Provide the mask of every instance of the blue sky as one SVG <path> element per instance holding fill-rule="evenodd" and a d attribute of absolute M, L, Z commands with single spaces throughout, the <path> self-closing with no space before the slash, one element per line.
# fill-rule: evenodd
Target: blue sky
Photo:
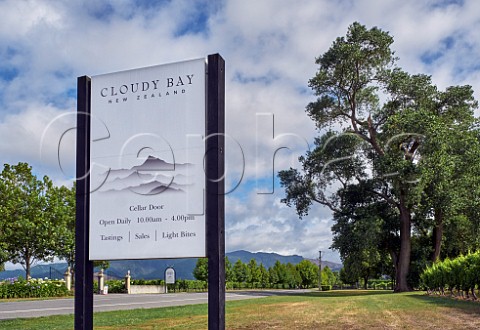
<path fill-rule="evenodd" d="M 319 250 L 327 251 L 331 243 L 331 213 L 322 207 L 314 207 L 307 218 L 299 220 L 294 211 L 279 202 L 284 194 L 275 179 L 272 194 L 258 194 L 272 187 L 272 172 L 298 165 L 295 160 L 306 151 L 317 132 L 303 109 L 314 98 L 306 83 L 316 72 L 315 58 L 325 52 L 337 36 L 343 36 L 351 22 L 358 21 L 370 27 L 377 26 L 389 32 L 395 39 L 393 46 L 399 59 L 399 65 L 409 72 L 431 74 L 434 82 L 441 88 L 456 84 L 472 84 L 478 100 L 480 88 L 480 2 L 475 0 L 455 1 L 377 1 L 287 0 L 177 1 L 104 0 L 92 1 L 68 0 L 60 1 L 0 0 L 0 162 L 5 163 L 29 162 L 38 175 L 48 174 L 58 184 L 71 184 L 74 171 L 75 144 L 73 131 L 65 136 L 60 147 L 62 170 L 57 161 L 57 142 L 62 132 L 73 126 L 76 101 L 76 77 L 84 75 L 93 75 L 202 57 L 218 52 L 226 59 L 226 129 L 229 136 L 227 154 L 227 182 L 235 190 L 226 196 L 226 218 L 227 252 L 239 249 L 294 254 L 316 259 Z M 327 252 L 325 259 L 339 262 L 337 253 Z"/>

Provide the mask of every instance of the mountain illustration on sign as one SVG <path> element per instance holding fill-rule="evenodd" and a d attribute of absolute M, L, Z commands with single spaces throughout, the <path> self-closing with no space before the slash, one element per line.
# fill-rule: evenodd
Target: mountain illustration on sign
<path fill-rule="evenodd" d="M 170 163 L 154 156 L 150 156 L 141 164 L 128 169 L 112 169 L 102 174 L 108 176 L 101 188 L 100 186 L 99 192 L 111 193 L 127 191 L 133 192 L 142 195 L 154 195 L 162 193 L 184 193 L 188 187 L 194 185 L 191 181 L 192 176 L 187 173 L 193 169 L 194 164 L 188 163 Z"/>

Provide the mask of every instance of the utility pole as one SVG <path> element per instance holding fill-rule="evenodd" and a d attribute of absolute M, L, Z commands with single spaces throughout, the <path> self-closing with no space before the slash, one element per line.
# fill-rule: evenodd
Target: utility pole
<path fill-rule="evenodd" d="M 322 291 L 321 285 L 322 279 L 322 275 L 321 270 L 322 266 L 321 265 L 322 251 L 319 251 L 319 274 L 318 279 L 319 277 L 318 284 L 319 291 Z"/>

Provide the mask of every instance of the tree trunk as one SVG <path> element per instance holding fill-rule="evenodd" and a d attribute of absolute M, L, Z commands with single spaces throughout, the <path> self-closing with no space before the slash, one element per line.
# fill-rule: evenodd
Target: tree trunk
<path fill-rule="evenodd" d="M 434 211 L 435 225 L 433 229 L 432 239 L 433 241 L 433 252 L 431 258 L 432 262 L 436 262 L 439 258 L 441 250 L 442 239 L 443 235 L 443 220 L 444 216 L 442 211 L 436 208 Z"/>
<path fill-rule="evenodd" d="M 31 278 L 31 265 L 32 259 L 30 255 L 30 250 L 27 248 L 25 248 L 22 252 L 22 258 L 24 262 L 24 265 L 22 265 L 25 271 L 25 278 L 28 282 Z"/>
<path fill-rule="evenodd" d="M 364 277 L 364 290 L 368 290 L 368 278 L 370 277 L 366 276 L 368 277 Z"/>
<path fill-rule="evenodd" d="M 26 258 L 25 263 L 26 279 L 28 282 L 31 278 L 31 265 L 30 258 Z"/>
<path fill-rule="evenodd" d="M 398 253 L 392 250 L 389 251 L 392 261 L 394 269 L 394 274 L 398 273 L 397 272 L 398 264 Z"/>
<path fill-rule="evenodd" d="M 401 192 L 399 208 L 400 212 L 400 250 L 396 272 L 396 284 L 394 292 L 403 292 L 412 291 L 411 287 L 407 284 L 407 277 L 409 273 L 410 260 L 411 254 L 411 212 L 406 206 L 405 196 Z"/>

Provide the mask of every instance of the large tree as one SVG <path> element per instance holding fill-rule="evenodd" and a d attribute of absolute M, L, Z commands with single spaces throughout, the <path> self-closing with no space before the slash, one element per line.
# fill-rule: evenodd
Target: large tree
<path fill-rule="evenodd" d="M 310 261 L 305 259 L 296 265 L 296 267 L 301 279 L 301 286 L 304 288 L 308 288 L 318 284 L 319 278 L 319 267 Z"/>
<path fill-rule="evenodd" d="M 193 276 L 194 274 L 195 279 L 202 281 L 208 281 L 208 259 L 206 258 L 198 258 L 196 265 L 193 271 Z"/>
<path fill-rule="evenodd" d="M 368 279 L 377 277 L 386 273 L 390 274 L 385 264 L 387 260 L 395 260 L 399 252 L 399 242 L 397 233 L 398 227 L 397 215 L 392 207 L 386 203 L 379 201 L 378 197 L 372 194 L 368 197 L 368 191 L 357 191 L 358 186 L 353 185 L 350 190 L 342 192 L 342 213 L 338 212 L 333 213 L 335 223 L 332 227 L 333 237 L 332 249 L 338 250 L 349 278 L 363 278 L 366 287 Z"/>
<path fill-rule="evenodd" d="M 233 278 L 234 278 L 236 282 L 238 282 L 242 283 L 247 281 L 248 275 L 248 268 L 239 258 L 234 264 L 232 268 L 233 274 Z"/>
<path fill-rule="evenodd" d="M 343 193 L 356 185 L 358 190 L 377 197 L 379 203 L 387 204 L 397 215 L 399 250 L 393 259 L 396 272 L 396 292 L 407 291 L 411 289 L 407 281 L 409 271 L 412 245 L 411 241 L 413 218 L 422 197 L 421 183 L 424 167 L 421 162 L 423 153 L 427 156 L 426 147 L 432 121 L 438 120 L 444 128 L 468 130 L 472 122 L 473 110 L 477 105 L 470 86 L 452 87 L 443 92 L 437 90 L 427 75 L 411 75 L 396 66 L 396 58 L 391 48 L 394 39 L 388 33 L 376 27 L 369 29 L 358 23 L 353 23 L 348 29 L 347 35 L 336 39 L 328 51 L 317 59 L 319 70 L 309 83 L 318 98 L 307 106 L 307 113 L 314 121 L 321 134 L 314 142 L 316 148 L 299 159 L 303 166 L 302 170 L 292 169 L 280 172 L 281 183 L 286 189 L 285 204 L 296 206 L 297 213 L 301 216 L 306 215 L 314 202 L 324 205 L 339 214 L 345 213 L 342 203 Z"/>
<path fill-rule="evenodd" d="M 71 188 L 63 186 L 51 186 L 48 190 L 46 195 L 47 199 L 47 206 L 45 212 L 45 217 L 56 226 L 56 232 L 55 230 L 56 239 L 54 248 L 55 256 L 66 261 L 69 267 L 74 268 L 75 244 L 75 221 L 76 217 L 75 198 L 75 185 Z"/>
<path fill-rule="evenodd" d="M 259 266 L 257 264 L 255 259 L 251 259 L 247 265 L 247 269 L 248 269 L 246 282 L 251 284 L 256 283 L 260 283 L 261 281 L 261 274 Z"/>
<path fill-rule="evenodd" d="M 13 263 L 20 263 L 26 271 L 26 279 L 30 278 L 31 267 L 36 261 L 53 259 L 58 236 L 58 231 L 62 229 L 57 227 L 57 223 L 50 216 L 53 211 L 49 209 L 49 197 L 54 188 L 50 179 L 46 176 L 39 180 L 32 172 L 31 167 L 25 163 L 20 163 L 12 166 L 6 163 L 0 175 L 0 222 L 4 248 Z"/>

